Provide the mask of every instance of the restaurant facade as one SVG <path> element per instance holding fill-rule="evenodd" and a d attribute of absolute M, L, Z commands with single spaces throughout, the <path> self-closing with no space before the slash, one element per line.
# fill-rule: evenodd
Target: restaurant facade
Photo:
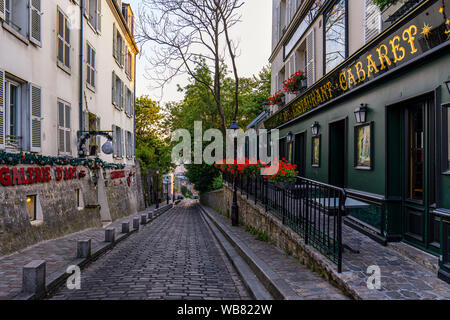
<path fill-rule="evenodd" d="M 371 0 L 357 1 L 340 0 L 320 1 L 273 1 L 273 14 L 272 93 L 278 93 L 296 71 L 306 72 L 306 82 L 285 93 L 281 103 L 273 104 L 264 123 L 264 129 L 280 129 L 279 151 L 281 156 L 298 165 L 300 176 L 346 189 L 346 196 L 363 204 L 347 208 L 348 214 L 344 222 L 382 244 L 402 241 L 437 257 L 440 266 L 439 277 L 450 282 L 449 245 L 450 209 L 450 0 L 398 1 L 380 11 Z"/>

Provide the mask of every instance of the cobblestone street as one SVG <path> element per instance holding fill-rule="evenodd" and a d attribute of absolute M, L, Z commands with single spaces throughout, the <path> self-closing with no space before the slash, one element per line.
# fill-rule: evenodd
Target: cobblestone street
<path fill-rule="evenodd" d="M 56 299 L 155 299 L 250 299 L 234 269 L 227 259 L 202 218 L 195 202 L 185 202 L 163 215 L 151 224 L 129 239 L 119 244 L 116 248 L 99 259 L 82 272 L 81 281 L 81 290 L 70 290 L 64 287 L 51 298 Z"/>

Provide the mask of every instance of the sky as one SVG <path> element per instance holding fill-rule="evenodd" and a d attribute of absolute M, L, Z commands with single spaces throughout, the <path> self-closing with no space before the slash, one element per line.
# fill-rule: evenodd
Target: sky
<path fill-rule="evenodd" d="M 272 5 L 272 0 L 245 0 L 242 8 L 240 9 L 242 17 L 240 23 L 233 27 L 232 32 L 232 38 L 239 42 L 239 48 L 240 54 L 237 59 L 238 69 L 238 73 L 240 77 L 249 77 L 257 73 L 265 66 L 269 64 L 268 60 L 271 53 Z M 180 76 L 176 78 L 166 87 L 161 97 L 161 90 L 152 88 L 150 81 L 146 79 L 144 75 L 147 64 L 145 57 L 139 55 L 137 61 L 137 96 L 148 95 L 153 99 L 165 103 L 171 101 L 177 101 L 183 99 L 183 94 L 177 91 L 177 83 L 182 87 L 187 84 L 187 76 Z M 138 13 L 140 0 L 128 0 L 136 16 Z"/>

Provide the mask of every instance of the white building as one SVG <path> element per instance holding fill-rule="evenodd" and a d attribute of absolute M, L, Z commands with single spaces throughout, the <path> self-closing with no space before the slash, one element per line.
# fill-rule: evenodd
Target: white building
<path fill-rule="evenodd" d="M 99 156 L 103 161 L 134 165 L 134 121 L 135 59 L 138 49 L 134 40 L 134 17 L 130 6 L 117 0 L 0 0 L 0 151 L 13 152 L 31 152 L 49 156 L 78 156 L 77 144 L 79 131 L 96 130 L 111 131 L 114 139 L 114 155 L 101 154 L 100 148 L 107 138 L 99 137 L 91 139 L 87 153 L 91 156 Z"/>

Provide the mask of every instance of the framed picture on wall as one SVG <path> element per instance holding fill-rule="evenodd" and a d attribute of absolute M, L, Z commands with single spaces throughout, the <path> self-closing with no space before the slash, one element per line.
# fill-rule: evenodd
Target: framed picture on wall
<path fill-rule="evenodd" d="M 312 139 L 312 150 L 311 159 L 312 167 L 320 167 L 321 149 L 321 136 L 319 135 L 317 136 L 313 136 Z"/>
<path fill-rule="evenodd" d="M 354 135 L 355 139 L 354 151 L 355 155 L 355 168 L 362 170 L 373 170 L 373 121 L 372 123 L 364 124 L 356 126 Z"/>

